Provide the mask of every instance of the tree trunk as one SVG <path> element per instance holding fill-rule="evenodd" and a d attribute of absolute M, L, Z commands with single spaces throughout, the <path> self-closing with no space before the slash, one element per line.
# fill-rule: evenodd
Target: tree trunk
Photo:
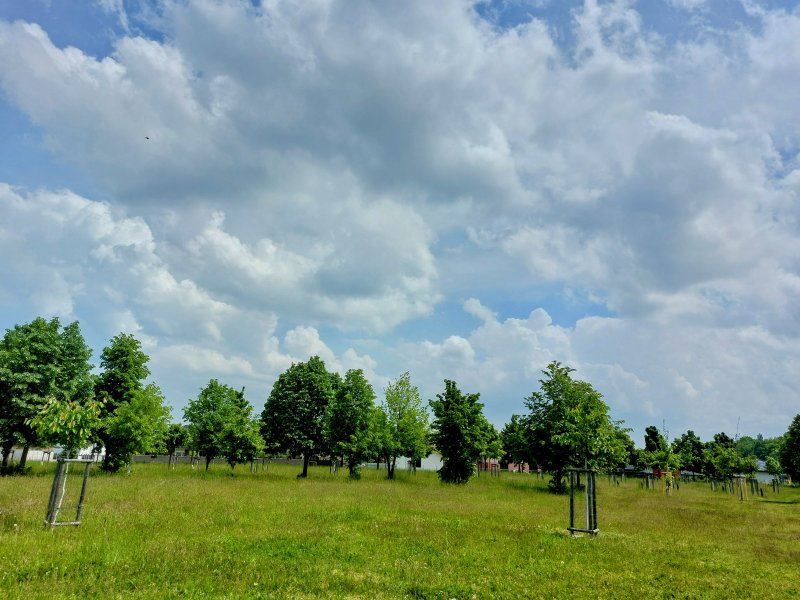
<path fill-rule="evenodd" d="M 209 454 L 209 456 L 206 456 L 206 458 L 205 471 L 208 472 L 211 460 L 212 460 L 212 458 Z"/>
<path fill-rule="evenodd" d="M 396 457 L 392 457 L 391 460 L 387 459 L 387 471 L 388 479 L 393 480 L 395 475 Z"/>
<path fill-rule="evenodd" d="M 310 457 L 307 453 L 303 453 L 303 468 L 302 472 L 298 475 L 298 478 L 307 478 L 308 474 L 308 468 Z"/>
<path fill-rule="evenodd" d="M 14 443 L 13 438 L 8 440 L 3 443 L 2 450 L 2 466 L 7 468 L 10 453 Z"/>
<path fill-rule="evenodd" d="M 20 460 L 19 467 L 20 471 L 24 469 L 26 464 L 28 452 L 30 446 L 26 443 L 23 448 L 22 454 Z"/>

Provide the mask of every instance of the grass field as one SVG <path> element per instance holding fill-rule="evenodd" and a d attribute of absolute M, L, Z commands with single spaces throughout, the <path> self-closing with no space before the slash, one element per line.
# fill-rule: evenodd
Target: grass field
<path fill-rule="evenodd" d="M 245 466 L 233 479 L 224 465 L 215 465 L 207 475 L 180 464 L 176 472 L 156 464 L 136 466 L 131 475 L 92 475 L 82 526 L 50 529 L 42 526 L 54 467 L 35 465 L 32 476 L 0 478 L 0 598 L 424 598 L 626 598 L 783 598 L 800 596 L 800 490 L 784 488 L 779 494 L 739 501 L 735 495 L 710 491 L 706 484 L 685 484 L 669 498 L 658 490 L 642 490 L 634 479 L 616 487 L 599 477 L 598 515 L 601 532 L 597 538 L 568 536 L 568 499 L 546 493 L 545 482 L 524 474 L 504 474 L 499 478 L 482 476 L 459 488 L 440 484 L 433 473 L 399 473 L 396 481 L 386 481 L 383 471 L 365 470 L 362 481 L 349 481 L 344 473 L 332 477 L 326 468 L 312 468 L 309 480 L 296 480 L 297 467 L 274 465 L 265 473 L 250 474 Z"/>

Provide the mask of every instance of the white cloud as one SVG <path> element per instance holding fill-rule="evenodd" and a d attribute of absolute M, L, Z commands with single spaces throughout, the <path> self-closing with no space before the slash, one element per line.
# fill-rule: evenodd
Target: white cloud
<path fill-rule="evenodd" d="M 446 376 L 470 391 L 481 391 L 502 420 L 534 386 L 540 369 L 553 359 L 578 366 L 628 418 L 706 423 L 740 412 L 774 434 L 788 416 L 800 325 L 795 308 L 800 286 L 800 162 L 799 89 L 785 82 L 800 80 L 800 12 L 747 1 L 748 22 L 724 26 L 703 0 L 667 0 L 701 26 L 657 36 L 636 2 L 587 0 L 572 12 L 567 42 L 546 13 L 516 28 L 495 27 L 460 0 L 355 6 L 348 3 L 250 3 L 206 0 L 156 3 L 158 39 L 137 35 L 136 16 L 116 0 L 97 1 L 126 31 L 106 58 L 57 46 L 38 24 L 0 22 L 0 85 L 6 98 L 40 128 L 54 157 L 75 168 L 109 201 L 100 203 L 67 191 L 0 189 L 0 251 L 15 258 L 0 265 L 0 304 L 17 315 L 20 304 L 45 314 L 91 319 L 112 336 L 119 327 L 138 332 L 175 372 L 230 374 L 261 387 L 290 363 L 317 352 L 336 369 L 363 368 L 376 383 L 407 369 L 431 394 Z M 579 320 L 551 298 L 595 302 Z M 444 317 L 437 336 L 392 333 L 409 321 L 416 332 Z M 471 331 L 460 327 L 449 306 L 479 320 Z M 188 379 L 161 366 L 160 374 L 187 389 Z M 358 347 L 347 337 L 353 330 L 373 338 Z M 523 318 L 501 317 L 508 304 Z"/>

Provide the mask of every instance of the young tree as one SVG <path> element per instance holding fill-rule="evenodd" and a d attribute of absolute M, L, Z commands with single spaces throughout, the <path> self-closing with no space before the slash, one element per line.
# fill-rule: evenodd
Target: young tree
<path fill-rule="evenodd" d="M 97 379 L 95 393 L 101 404 L 101 419 L 102 423 L 97 436 L 100 443 L 106 448 L 102 468 L 107 471 L 114 472 L 120 469 L 127 461 L 129 454 L 126 450 L 127 438 L 116 438 L 115 434 L 124 432 L 120 419 L 115 417 L 117 410 L 122 409 L 122 413 L 130 416 L 130 406 L 137 394 L 144 389 L 144 381 L 150 373 L 147 364 L 149 357 L 142 351 L 140 342 L 133 335 L 120 333 L 112 338 L 109 345 L 103 349 L 101 356 L 101 366 L 103 370 Z M 135 405 L 142 407 L 148 406 L 149 402 L 142 402 Z M 148 395 L 152 401 L 152 392 Z"/>
<path fill-rule="evenodd" d="M 188 424 L 186 428 L 187 439 L 190 448 L 206 459 L 206 471 L 211 461 L 218 456 L 224 456 L 226 449 L 230 450 L 236 445 L 235 426 L 240 426 L 251 414 L 245 409 L 249 406 L 244 398 L 244 391 L 238 391 L 228 385 L 222 384 L 213 378 L 200 392 L 197 399 L 190 400 L 184 410 L 184 419 Z M 226 440 L 224 446 L 222 433 L 225 429 Z M 239 416 L 246 411 L 246 417 Z M 252 441 L 259 442 L 254 437 Z"/>
<path fill-rule="evenodd" d="M 779 459 L 785 473 L 791 477 L 793 481 L 800 481 L 800 413 L 794 417 L 783 439 L 779 452 Z"/>
<path fill-rule="evenodd" d="M 348 464 L 350 478 L 360 478 L 359 465 L 370 453 L 372 439 L 370 433 L 371 417 L 375 407 L 375 393 L 365 378 L 361 369 L 350 369 L 327 407 L 325 426 L 325 433 L 332 456 L 340 456 Z"/>
<path fill-rule="evenodd" d="M 225 408 L 222 420 L 222 428 L 216 435 L 216 441 L 219 454 L 226 459 L 231 468 L 232 477 L 236 465 L 253 460 L 264 449 L 264 441 L 259 432 L 260 423 L 252 418 L 253 407 L 244 399 L 244 389 L 230 400 L 232 400 Z"/>
<path fill-rule="evenodd" d="M 506 463 L 515 463 L 521 470 L 523 463 L 530 462 L 529 451 L 530 444 L 528 438 L 528 432 L 526 424 L 521 416 L 514 413 L 508 423 L 506 423 L 501 433 L 501 445 L 504 452 L 502 461 Z"/>
<path fill-rule="evenodd" d="M 113 412 L 104 420 L 104 432 L 108 439 L 113 441 L 115 465 L 122 461 L 130 465 L 130 457 L 134 454 L 148 454 L 160 451 L 163 446 L 163 440 L 168 428 L 170 410 L 165 404 L 165 399 L 160 389 L 155 384 L 149 384 L 141 389 L 134 391 L 128 400 L 119 404 Z"/>
<path fill-rule="evenodd" d="M 185 427 L 179 423 L 171 423 L 168 428 L 163 441 L 166 450 L 170 457 L 170 462 L 173 459 L 178 448 L 184 446 L 187 442 L 187 432 Z"/>
<path fill-rule="evenodd" d="M 527 417 L 532 460 L 553 474 L 550 486 L 554 492 L 561 493 L 565 492 L 564 473 L 570 465 L 597 468 L 608 468 L 619 464 L 625 457 L 625 445 L 618 433 L 621 423 L 612 421 L 608 414 L 608 407 L 602 400 L 602 396 L 589 383 L 572 379 L 570 373 L 574 370 L 554 361 L 543 372 L 545 378 L 540 381 L 541 391 L 533 393 L 526 401 L 531 414 Z"/>
<path fill-rule="evenodd" d="M 3 466 L 7 465 L 8 454 L 13 444 L 18 442 L 23 444 L 23 453 L 18 468 L 24 469 L 29 447 L 42 443 L 37 432 L 31 425 L 31 421 L 45 406 L 51 396 L 59 401 L 74 402 L 83 407 L 92 400 L 91 352 L 80 333 L 77 321 L 61 330 L 60 323 L 57 317 L 48 321 L 38 318 L 28 324 L 18 325 L 7 331 L 0 342 L 0 432 L 3 436 Z"/>
<path fill-rule="evenodd" d="M 644 449 L 646 452 L 653 453 L 666 450 L 667 448 L 667 441 L 662 434 L 661 434 L 656 426 L 651 425 L 645 428 Z"/>
<path fill-rule="evenodd" d="M 680 457 L 680 462 L 683 468 L 698 473 L 702 472 L 703 464 L 703 456 L 704 444 L 692 430 L 688 431 L 672 442 L 672 451 Z"/>
<path fill-rule="evenodd" d="M 384 390 L 385 400 L 372 415 L 373 448 L 375 448 L 378 455 L 384 459 L 387 466 L 387 477 L 394 480 L 396 461 L 399 456 L 405 456 L 414 461 L 428 456 L 430 452 L 429 439 L 430 432 L 429 423 L 429 416 L 423 404 L 417 387 L 412 385 L 409 372 L 405 372 L 396 380 L 390 383 Z"/>
<path fill-rule="evenodd" d="M 336 391 L 340 382 L 338 375 L 330 373 L 326 370 L 324 362 L 317 356 L 313 356 L 306 362 L 295 363 L 278 377 L 266 402 L 262 416 L 262 434 L 269 448 L 295 456 L 303 455 L 303 470 L 297 477 L 307 477 L 309 461 L 312 455 L 323 450 L 325 441 L 324 428 L 326 410 Z"/>
<path fill-rule="evenodd" d="M 76 401 L 68 400 L 59 400 L 54 397 L 50 397 L 42 409 L 26 423 L 37 433 L 40 441 L 49 444 L 58 445 L 63 448 L 63 454 L 68 458 L 74 458 L 77 452 L 86 445 L 99 424 L 100 405 L 93 400 L 83 404 Z"/>
<path fill-rule="evenodd" d="M 482 413 L 483 406 L 479 401 L 479 394 L 462 394 L 454 381 L 445 380 L 445 390 L 443 394 L 438 394 L 437 399 L 430 401 L 434 416 L 431 439 L 433 444 L 442 456 L 443 465 L 439 471 L 439 476 L 442 481 L 448 483 L 466 483 L 473 474 L 478 460 L 485 445 L 485 418 Z"/>

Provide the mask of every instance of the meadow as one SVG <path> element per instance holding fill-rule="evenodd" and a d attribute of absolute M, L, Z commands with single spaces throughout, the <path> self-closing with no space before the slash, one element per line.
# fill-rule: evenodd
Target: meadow
<path fill-rule="evenodd" d="M 700 483 L 684 484 L 668 498 L 662 491 L 644 489 L 631 479 L 617 486 L 599 477 L 597 538 L 568 535 L 568 497 L 548 494 L 545 481 L 526 474 L 481 475 L 463 486 L 441 485 L 433 472 L 399 473 L 396 481 L 386 481 L 384 471 L 364 470 L 361 481 L 350 481 L 344 472 L 332 476 L 326 467 L 312 467 L 308 480 L 295 479 L 298 467 L 272 464 L 266 472 L 251 473 L 241 465 L 233 479 L 224 465 L 213 465 L 208 474 L 180 464 L 174 472 L 161 464 L 136 464 L 131 475 L 92 473 L 81 527 L 45 528 L 43 524 L 54 466 L 34 464 L 32 475 L 0 478 L 0 598 L 373 598 L 730 598 L 786 598 L 800 595 L 800 488 L 743 500 Z"/>

